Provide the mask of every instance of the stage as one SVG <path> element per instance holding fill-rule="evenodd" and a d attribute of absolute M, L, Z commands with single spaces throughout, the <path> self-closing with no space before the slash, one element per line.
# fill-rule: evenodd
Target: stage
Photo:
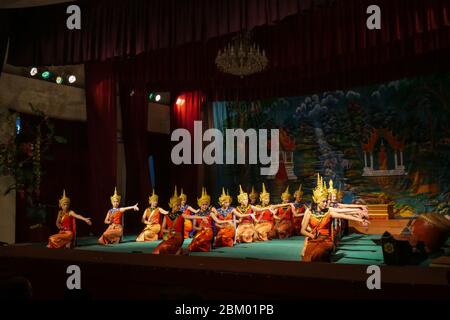
<path fill-rule="evenodd" d="M 207 253 L 193 253 L 188 256 L 159 256 L 149 254 L 158 242 L 148 243 L 136 243 L 134 235 L 126 236 L 123 242 L 117 245 L 101 246 L 95 244 L 96 238 L 92 237 L 79 239 L 77 248 L 73 250 L 65 249 L 53 250 L 45 248 L 45 244 L 25 244 L 0 247 L 1 279 L 16 277 L 26 280 L 32 288 L 34 300 L 70 298 L 95 299 L 281 299 L 312 299 L 316 298 L 341 299 L 449 299 L 449 268 L 428 267 L 429 261 L 419 266 L 387 266 L 383 264 L 383 253 L 373 240 L 380 239 L 379 235 L 353 234 L 343 238 L 333 258 L 334 263 L 300 263 L 300 252 L 303 242 L 302 237 L 238 245 L 232 248 L 219 248 Z M 68 265 L 79 265 L 82 275 L 82 290 L 77 292 L 66 290 L 67 270 Z M 381 265 L 382 290 L 368 290 L 367 285 L 367 265 Z M 185 249 L 190 240 L 184 242 Z"/>
<path fill-rule="evenodd" d="M 282 240 L 276 239 L 265 242 L 246 243 L 238 244 L 233 247 L 223 247 L 214 249 L 210 252 L 195 252 L 189 254 L 192 256 L 246 259 L 277 260 L 280 261 L 301 261 L 300 253 L 303 248 L 304 241 L 304 237 L 298 236 Z M 381 236 L 373 235 L 362 235 L 354 234 L 344 238 L 334 256 L 334 263 L 378 265 L 383 264 L 383 257 L 381 247 L 375 244 L 371 239 L 379 239 Z M 129 235 L 124 237 L 123 242 L 117 245 L 102 246 L 97 244 L 97 238 L 83 238 L 79 240 L 77 250 L 99 251 L 106 252 L 141 253 L 151 253 L 160 241 L 142 243 L 133 241 L 136 239 L 136 235 Z M 184 251 L 186 251 L 191 239 L 185 239 L 183 246 Z"/>

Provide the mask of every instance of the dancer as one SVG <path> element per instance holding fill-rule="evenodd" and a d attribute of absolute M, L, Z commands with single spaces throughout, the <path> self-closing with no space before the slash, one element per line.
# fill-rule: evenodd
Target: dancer
<path fill-rule="evenodd" d="M 191 212 L 193 208 L 187 204 L 187 195 L 183 193 L 183 189 L 182 187 L 180 196 L 181 202 L 181 206 L 180 210 L 185 214 L 187 215 L 191 215 Z M 185 219 L 184 232 L 184 237 L 185 239 L 190 238 L 192 238 L 195 232 L 195 231 L 193 227 L 193 220 L 189 219 Z"/>
<path fill-rule="evenodd" d="M 235 235 L 235 227 L 234 220 L 235 208 L 230 206 L 232 202 L 232 198 L 229 194 L 225 192 L 223 187 L 221 196 L 219 198 L 219 204 L 222 206 L 216 209 L 212 208 L 213 212 L 218 220 L 226 222 L 226 223 L 216 225 L 218 229 L 214 244 L 214 247 L 232 247 L 234 243 Z"/>
<path fill-rule="evenodd" d="M 199 210 L 190 210 L 197 215 L 195 216 L 191 216 L 195 219 L 194 228 L 197 231 L 192 241 L 189 245 L 188 248 L 190 252 L 206 252 L 210 251 L 213 242 L 214 234 L 214 226 L 223 227 L 230 223 L 224 219 L 220 219 L 216 216 L 217 210 L 211 207 L 210 206 L 211 198 L 207 193 L 206 188 L 202 188 L 202 195 L 198 200 Z M 221 234 L 221 238 L 224 234 L 228 231 L 223 231 Z"/>
<path fill-rule="evenodd" d="M 119 243 L 123 234 L 122 218 L 124 213 L 130 210 L 139 211 L 138 204 L 132 206 L 120 208 L 119 207 L 121 196 L 117 194 L 117 188 L 115 188 L 114 193 L 110 198 L 113 208 L 108 211 L 105 218 L 104 223 L 109 225 L 106 230 L 99 239 L 97 243 L 104 245 L 111 244 L 115 244 Z"/>
<path fill-rule="evenodd" d="M 160 218 L 160 212 L 158 206 L 158 195 L 155 194 L 155 190 L 153 190 L 152 194 L 149 198 L 149 202 L 150 206 L 144 212 L 142 218 L 142 222 L 145 226 L 144 230 L 142 231 L 136 239 L 136 242 L 153 241 L 158 241 L 158 235 L 161 229 Z"/>
<path fill-rule="evenodd" d="M 257 204 L 257 202 L 259 195 L 256 191 L 255 192 L 254 186 L 252 186 L 251 191 L 248 197 L 249 197 L 250 201 L 250 204 L 254 206 L 258 205 Z"/>
<path fill-rule="evenodd" d="M 70 199 L 66 196 L 65 189 L 63 195 L 59 200 L 59 206 L 61 210 L 58 213 L 56 221 L 56 225 L 60 232 L 49 237 L 47 248 L 60 248 L 64 247 L 69 248 L 71 247 L 75 238 L 76 232 L 76 224 L 75 220 L 78 219 L 83 221 L 89 225 L 92 225 L 90 219 L 77 214 L 73 211 L 69 209 L 70 203 Z"/>
<path fill-rule="evenodd" d="M 278 205 L 272 206 L 272 209 L 276 209 L 276 213 L 273 216 L 275 220 L 275 224 L 274 228 L 277 235 L 279 239 L 284 239 L 291 236 L 293 232 L 292 217 L 292 209 L 290 201 L 291 195 L 289 192 L 289 185 L 281 195 L 282 204 Z"/>
<path fill-rule="evenodd" d="M 352 214 L 346 214 L 338 213 L 335 208 L 327 208 L 328 198 L 328 193 L 326 185 L 323 181 L 319 174 L 317 174 L 317 185 L 313 192 L 313 197 L 314 204 L 312 208 L 306 210 L 302 226 L 302 234 L 308 238 L 304 251 L 302 261 L 311 262 L 331 262 L 331 255 L 334 245 L 330 232 L 332 218 L 338 218 L 360 222 L 364 225 L 368 224 L 367 220 L 358 217 L 362 212 L 363 210 L 355 208 Z M 311 231 L 307 231 L 307 227 L 311 227 Z"/>
<path fill-rule="evenodd" d="M 237 208 L 230 207 L 232 202 L 232 198 L 223 188 L 222 194 L 219 200 L 221 207 L 217 209 L 213 208 L 213 212 L 216 216 L 218 220 L 226 222 L 222 224 L 217 224 L 218 230 L 219 230 L 216 236 L 215 247 L 232 247 L 235 242 L 236 236 L 236 221 L 240 219 L 244 219 L 246 217 L 251 217 L 253 214 L 247 214 L 243 213 Z M 249 237 L 251 240 L 253 237 L 253 233 Z M 240 190 L 242 194 L 242 189 L 240 185 Z M 246 199 L 247 203 L 248 203 L 248 198 Z M 253 226 L 253 223 L 250 224 Z"/>
<path fill-rule="evenodd" d="M 271 239 L 275 236 L 274 223 L 274 219 L 273 215 L 275 211 L 270 205 L 270 195 L 267 191 L 264 182 L 262 185 L 262 191 L 260 194 L 260 200 L 261 204 L 257 206 L 252 206 L 252 209 L 255 210 L 257 223 L 255 225 L 255 241 L 267 241 Z"/>
<path fill-rule="evenodd" d="M 152 254 L 179 254 L 182 252 L 181 248 L 183 244 L 184 240 L 184 216 L 185 216 L 181 210 L 181 199 L 177 193 L 177 188 L 175 187 L 174 193 L 169 202 L 170 211 L 167 211 L 159 207 L 159 212 L 165 215 L 162 226 L 163 234 L 163 240 L 158 245 L 152 252 Z"/>
<path fill-rule="evenodd" d="M 254 240 L 255 231 L 255 227 L 254 222 L 256 222 L 256 217 L 253 210 L 254 206 L 249 205 L 249 198 L 247 193 L 245 193 L 240 184 L 240 192 L 237 198 L 240 205 L 234 210 L 235 216 L 235 225 L 236 230 L 235 235 L 235 243 L 248 243 Z M 237 229 L 236 227 L 237 223 Z"/>
<path fill-rule="evenodd" d="M 292 215 L 293 231 L 294 235 L 300 236 L 301 234 L 301 227 L 304 214 L 306 208 L 304 202 L 302 201 L 303 193 L 302 189 L 302 185 L 300 185 L 298 190 L 295 191 L 294 196 L 295 201 L 294 202 L 292 210 Z"/>

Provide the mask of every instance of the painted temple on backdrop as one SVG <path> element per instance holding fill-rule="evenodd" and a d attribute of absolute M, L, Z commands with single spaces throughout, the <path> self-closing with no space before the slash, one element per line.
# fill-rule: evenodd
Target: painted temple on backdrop
<path fill-rule="evenodd" d="M 406 175 L 404 163 L 404 156 L 403 152 L 404 148 L 404 143 L 400 141 L 387 129 L 373 129 L 370 137 L 367 143 L 363 144 L 364 160 L 363 176 L 397 176 Z M 394 163 L 393 167 L 388 166 L 388 153 L 386 149 L 384 141 L 387 141 L 394 157 L 393 159 Z M 375 147 L 378 141 L 380 144 L 378 155 L 378 167 L 376 170 L 374 161 Z"/>

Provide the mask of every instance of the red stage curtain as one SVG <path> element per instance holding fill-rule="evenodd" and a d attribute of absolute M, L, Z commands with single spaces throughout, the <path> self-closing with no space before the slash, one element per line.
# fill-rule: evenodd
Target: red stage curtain
<path fill-rule="evenodd" d="M 68 36 L 65 27 L 58 28 L 50 22 L 42 23 L 45 19 L 36 20 L 28 11 L 19 11 L 14 17 L 14 33 L 11 38 L 10 61 L 20 65 L 70 63 L 91 59 L 105 59 L 112 56 L 126 58 L 140 52 L 136 57 L 122 62 L 130 70 L 137 70 L 141 83 L 154 90 L 181 91 L 201 90 L 213 99 L 232 100 L 238 97 L 242 99 L 253 99 L 273 96 L 296 95 L 379 82 L 450 67 L 450 2 L 445 0 L 356 0 L 334 1 L 332 5 L 320 6 L 293 16 L 277 15 L 284 20 L 274 19 L 271 13 L 264 19 L 265 23 L 276 22 L 276 24 L 258 26 L 257 20 L 240 17 L 260 16 L 258 1 L 242 1 L 243 6 L 234 6 L 234 0 L 226 5 L 227 10 L 218 10 L 225 2 L 199 1 L 195 9 L 187 9 L 188 4 L 151 2 L 152 6 L 160 3 L 159 17 L 149 21 L 151 28 L 139 18 L 135 24 L 131 18 L 148 12 L 139 5 L 145 5 L 139 0 L 126 7 L 116 1 L 111 2 L 117 7 L 109 7 L 103 0 L 83 12 L 87 15 L 85 28 L 80 31 L 72 31 Z M 250 28 L 254 25 L 254 39 L 266 50 L 269 61 L 268 71 L 241 79 L 218 72 L 214 62 L 218 49 L 222 48 L 232 37 L 226 33 L 239 30 L 233 27 L 223 29 L 207 23 L 207 16 L 215 17 L 218 11 L 226 17 L 215 20 L 219 25 L 234 24 L 234 17 L 238 17 L 239 25 Z M 382 10 L 382 29 L 373 31 L 366 28 L 366 7 L 376 3 Z M 198 38 L 198 23 L 186 27 L 190 17 L 197 17 L 196 12 L 204 12 L 202 37 Z M 164 33 L 168 36 L 151 36 L 162 31 L 152 22 L 164 20 L 169 27 Z M 264 12 L 272 12 L 272 2 L 264 1 Z M 140 37 L 145 42 L 152 40 L 156 44 L 148 46 L 139 42 Z M 178 15 L 178 10 L 183 8 L 192 15 Z M 214 39 L 206 36 L 212 27 Z M 252 8 L 246 16 L 246 4 Z M 100 10 L 102 4 L 111 10 Z M 239 15 L 228 15 L 224 12 L 233 12 Z M 89 15 L 97 18 L 89 20 Z M 255 23 L 240 22 L 249 20 Z"/>
<path fill-rule="evenodd" d="M 250 29 L 258 25 L 271 24 L 297 12 L 311 7 L 315 1 L 309 0 L 194 0 L 187 1 L 171 0 L 135 0 L 131 1 L 117 0 L 84 0 L 77 3 L 82 9 L 81 30 L 68 30 L 66 26 L 66 13 L 67 3 L 57 5 L 16 10 L 12 11 L 13 28 L 14 32 L 11 38 L 9 63 L 21 65 L 53 65 L 72 64 L 92 60 L 104 60 L 115 57 L 126 57 L 161 48 L 167 48 L 197 41 L 204 41 L 211 38 L 238 31 L 245 28 Z"/>
<path fill-rule="evenodd" d="M 135 60 L 124 62 L 141 71 L 141 80 L 151 87 L 163 90 L 202 90 L 213 100 L 251 99 L 290 95 L 297 95 L 335 89 L 343 89 L 355 86 L 386 81 L 412 75 L 450 68 L 450 1 L 397 1 L 379 0 L 374 2 L 382 7 L 382 29 L 373 31 L 366 29 L 366 7 L 374 1 L 367 0 L 337 1 L 333 7 L 318 8 L 292 17 L 288 17 L 276 25 L 258 27 L 254 29 L 254 38 L 266 51 L 270 63 L 267 71 L 241 79 L 218 71 L 214 62 L 217 52 L 229 42 L 230 36 L 210 40 L 206 43 L 196 43 L 172 49 L 164 49 L 138 55 Z"/>
<path fill-rule="evenodd" d="M 120 84 L 120 102 L 122 114 L 123 132 L 123 137 L 125 150 L 126 172 L 126 197 L 127 205 L 133 205 L 138 202 L 142 211 L 148 206 L 148 196 L 151 191 L 151 187 L 148 163 L 148 139 L 147 130 L 148 108 L 148 99 L 145 91 L 125 84 Z M 137 231 L 141 226 L 140 219 L 136 219 L 135 215 L 129 216 L 125 215 L 126 223 L 127 232 Z"/>
<path fill-rule="evenodd" d="M 200 172 L 202 165 L 194 165 L 194 150 L 193 146 L 194 136 L 194 121 L 198 120 L 202 120 L 202 109 L 205 104 L 205 96 L 200 91 L 195 91 L 193 92 L 185 92 L 178 95 L 178 98 L 175 99 L 172 107 L 171 120 L 171 132 L 176 129 L 181 128 L 187 129 L 191 135 L 191 165 L 186 164 L 176 165 L 172 164 L 171 169 L 171 176 L 172 186 L 177 185 L 179 189 L 182 187 L 184 191 L 188 196 L 189 204 L 196 205 L 195 197 L 202 188 L 198 185 L 203 181 L 198 181 Z M 176 142 L 172 142 L 172 147 L 178 143 Z"/>
<path fill-rule="evenodd" d="M 116 84 L 112 64 L 108 63 L 89 63 L 85 65 L 86 91 L 87 124 L 89 156 L 89 182 L 87 187 L 89 203 L 89 214 L 95 222 L 93 224 L 93 230 L 98 233 L 102 232 L 104 228 L 103 221 L 107 211 L 111 207 L 110 198 L 114 191 L 116 185 L 117 149 L 116 100 Z"/>

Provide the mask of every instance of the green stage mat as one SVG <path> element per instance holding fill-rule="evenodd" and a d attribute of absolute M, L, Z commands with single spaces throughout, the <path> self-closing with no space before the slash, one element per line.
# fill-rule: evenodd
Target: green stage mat
<path fill-rule="evenodd" d="M 298 236 L 282 240 L 276 239 L 264 242 L 246 243 L 238 244 L 234 247 L 218 248 L 214 249 L 210 252 L 196 252 L 189 254 L 195 256 L 229 257 L 230 258 L 253 259 L 296 261 L 301 261 L 300 253 L 303 248 L 304 237 Z M 333 257 L 334 263 L 378 265 L 383 264 L 383 255 L 381 247 L 375 244 L 371 239 L 378 239 L 382 236 L 352 234 L 343 238 Z M 75 250 L 85 250 L 111 252 L 151 253 L 160 241 L 150 242 L 135 242 L 136 235 L 127 235 L 120 244 L 104 246 L 96 244 L 96 238 L 82 238 L 78 240 L 78 245 Z M 191 240 L 187 238 L 184 242 L 183 247 L 187 252 L 187 247 Z"/>

